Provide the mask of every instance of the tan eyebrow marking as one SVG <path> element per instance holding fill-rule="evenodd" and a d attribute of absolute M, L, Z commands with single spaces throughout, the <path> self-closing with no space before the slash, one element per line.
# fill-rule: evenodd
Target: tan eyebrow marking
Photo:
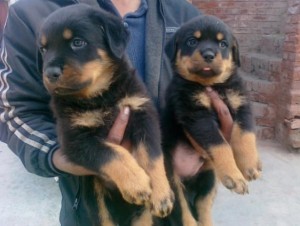
<path fill-rule="evenodd" d="M 216 34 L 218 35 L 216 36 L 217 40 L 221 41 L 222 40 L 224 39 L 224 34 L 220 32 Z"/>
<path fill-rule="evenodd" d="M 63 33 L 63 37 L 68 40 L 72 38 L 73 37 L 73 33 L 70 29 L 66 28 Z"/>
<path fill-rule="evenodd" d="M 198 31 L 194 32 L 194 37 L 199 38 L 200 38 L 202 34 L 201 35 L 201 31 Z"/>

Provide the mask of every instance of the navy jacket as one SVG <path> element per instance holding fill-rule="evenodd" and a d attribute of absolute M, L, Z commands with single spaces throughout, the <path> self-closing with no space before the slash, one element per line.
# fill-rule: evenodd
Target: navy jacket
<path fill-rule="evenodd" d="M 39 69 L 41 63 L 36 41 L 40 25 L 49 14 L 59 8 L 72 4 L 77 4 L 80 0 L 20 0 L 10 7 L 0 51 L 0 140 L 6 144 L 20 159 L 27 170 L 32 173 L 46 177 L 60 176 L 60 187 L 62 194 L 62 208 L 60 218 L 61 224 L 65 226 L 88 225 L 88 215 L 85 211 L 87 197 L 85 195 L 88 190 L 89 177 L 78 177 L 62 173 L 53 167 L 52 158 L 53 152 L 60 147 L 56 140 L 55 123 L 49 107 L 49 96 L 43 85 L 41 73 Z M 164 104 L 164 93 L 172 75 L 170 65 L 164 53 L 164 46 L 181 24 L 198 15 L 199 11 L 185 0 L 148 0 L 148 10 L 146 20 L 146 73 L 145 82 L 151 96 L 160 109 Z M 85 2 L 99 7 L 96 0 L 81 0 Z"/>

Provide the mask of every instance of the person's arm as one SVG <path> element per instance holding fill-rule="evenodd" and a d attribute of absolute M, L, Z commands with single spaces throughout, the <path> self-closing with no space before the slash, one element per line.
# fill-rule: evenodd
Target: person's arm
<path fill-rule="evenodd" d="M 1 44 L 0 63 L 0 78 L 1 82 L 0 91 L 0 135 L 1 141 L 5 142 L 8 146 L 20 159 L 28 171 L 38 175 L 47 177 L 60 175 L 60 172 L 56 170 L 52 163 L 52 154 L 59 146 L 56 140 L 55 123 L 49 108 L 49 97 L 43 85 L 41 74 L 37 71 L 36 60 L 37 49 L 34 29 L 25 23 L 24 15 L 13 7 L 11 7 L 4 32 L 4 36 Z"/>

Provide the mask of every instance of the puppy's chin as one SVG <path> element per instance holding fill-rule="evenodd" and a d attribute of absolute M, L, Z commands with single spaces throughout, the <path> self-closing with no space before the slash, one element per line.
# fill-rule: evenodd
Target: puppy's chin
<path fill-rule="evenodd" d="M 72 84 L 72 86 L 66 86 L 61 84 L 55 83 L 57 84 L 53 83 L 45 82 L 44 80 L 44 84 L 46 88 L 50 95 L 61 96 L 68 96 L 72 95 L 76 96 L 81 94 L 87 87 L 89 87 L 92 82 L 90 81 L 84 81 L 86 82 L 76 84 Z"/>

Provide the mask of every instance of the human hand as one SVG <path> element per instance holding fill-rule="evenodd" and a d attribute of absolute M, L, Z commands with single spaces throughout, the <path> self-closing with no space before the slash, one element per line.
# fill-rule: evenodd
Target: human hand
<path fill-rule="evenodd" d="M 59 148 L 58 150 L 57 149 L 54 153 L 52 159 L 54 165 L 58 170 L 75 175 L 79 176 L 94 175 L 98 175 L 94 172 L 83 167 L 75 164 L 69 161 Z M 119 114 L 116 119 L 108 135 L 107 140 L 112 143 L 119 144 L 123 145 L 123 138 L 126 127 L 129 119 L 130 111 L 129 107 L 125 107 Z M 125 149 L 130 147 L 130 143 L 125 141 L 124 144 Z"/>
<path fill-rule="evenodd" d="M 213 107 L 216 112 L 217 112 L 218 118 L 220 122 L 221 126 L 221 131 L 226 140 L 229 142 L 231 138 L 231 136 L 233 125 L 233 120 L 229 110 L 227 106 L 219 96 L 217 92 L 215 91 L 210 87 L 206 87 L 206 93 L 210 99 Z"/>
<path fill-rule="evenodd" d="M 189 178 L 195 176 L 199 171 L 203 165 L 205 160 L 201 154 L 203 151 L 199 145 L 193 149 L 191 146 L 180 143 L 175 149 L 173 155 L 173 164 L 175 172 L 182 178 Z M 233 124 L 233 120 L 230 113 L 228 108 L 224 102 L 220 98 L 217 92 L 210 87 L 206 87 L 206 93 L 210 99 L 213 107 L 217 114 L 220 121 L 221 127 L 221 131 L 226 140 L 230 141 Z M 194 150 L 197 149 L 197 151 Z"/>

